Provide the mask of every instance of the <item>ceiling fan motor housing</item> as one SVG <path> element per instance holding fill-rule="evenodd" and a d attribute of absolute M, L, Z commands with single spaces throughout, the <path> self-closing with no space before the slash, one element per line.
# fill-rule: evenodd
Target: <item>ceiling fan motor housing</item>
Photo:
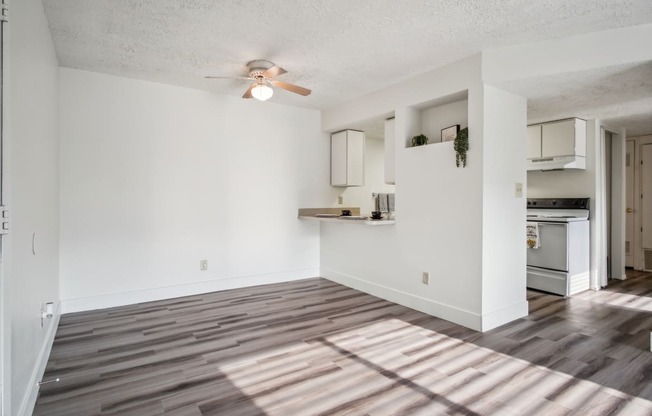
<path fill-rule="evenodd" d="M 247 67 L 249 68 L 249 77 L 256 79 L 263 79 L 262 74 L 270 68 L 274 66 L 274 63 L 266 60 L 254 60 L 247 63 Z"/>

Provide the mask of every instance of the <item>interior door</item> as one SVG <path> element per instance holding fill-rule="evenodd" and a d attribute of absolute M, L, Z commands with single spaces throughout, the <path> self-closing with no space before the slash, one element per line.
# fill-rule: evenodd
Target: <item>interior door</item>
<path fill-rule="evenodd" d="M 626 267 L 634 267 L 634 205 L 635 199 L 634 174 L 635 148 L 634 141 L 626 141 L 626 165 L 625 169 L 626 197 L 626 224 L 625 259 Z"/>
<path fill-rule="evenodd" d="M 646 270 L 652 269 L 652 144 L 641 145 L 642 154 L 641 177 L 641 190 L 642 194 L 641 205 L 642 245 L 644 252 L 644 261 Z"/>

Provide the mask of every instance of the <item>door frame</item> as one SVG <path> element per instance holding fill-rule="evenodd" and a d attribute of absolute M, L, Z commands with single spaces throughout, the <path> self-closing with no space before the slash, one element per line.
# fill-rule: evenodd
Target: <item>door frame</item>
<path fill-rule="evenodd" d="M 607 256 L 610 261 L 612 278 L 621 280 L 625 279 L 625 206 L 626 202 L 624 184 L 626 174 L 625 169 L 626 147 L 626 132 L 624 128 L 620 129 L 609 127 L 600 122 L 599 142 L 597 147 L 596 162 L 596 219 L 596 235 L 590 236 L 596 245 L 596 249 L 592 254 L 597 255 L 595 263 L 597 267 L 595 279 L 591 283 L 591 287 L 597 290 L 607 286 L 608 281 L 607 274 Z M 611 177 L 607 178 L 606 159 L 608 153 L 606 149 L 606 132 L 611 133 Z M 610 216 L 611 230 L 607 231 L 607 203 L 610 208 Z M 607 181 L 611 184 L 611 200 L 607 201 Z M 608 235 L 610 236 L 611 249 L 608 253 L 608 245 L 606 240 Z"/>
<path fill-rule="evenodd" d="M 611 278 L 621 280 L 625 280 L 626 255 L 625 251 L 626 231 L 626 143 L 627 139 L 625 129 L 618 131 L 608 130 L 611 135 L 611 178 L 608 179 L 611 185 L 611 200 L 606 202 L 610 205 L 611 218 L 610 219 L 611 228 L 610 233 L 610 252 Z"/>
<path fill-rule="evenodd" d="M 8 19 L 8 0 L 0 0 L 0 206 L 4 206 L 6 202 L 7 182 L 8 177 L 7 166 L 7 121 L 8 85 L 7 81 L 9 52 L 8 31 L 7 23 Z M 9 328 L 10 323 L 7 319 L 6 304 L 5 260 L 6 237 L 0 232 L 0 415 L 8 413 L 10 409 L 9 384 L 10 337 Z M 0 216 L 4 216 L 4 209 L 0 209 Z M 0 227 L 4 226 L 0 221 Z"/>

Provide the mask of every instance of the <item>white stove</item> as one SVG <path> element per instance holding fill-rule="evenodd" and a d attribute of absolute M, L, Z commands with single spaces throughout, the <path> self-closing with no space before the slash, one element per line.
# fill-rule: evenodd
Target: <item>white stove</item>
<path fill-rule="evenodd" d="M 531 198 L 527 200 L 527 221 L 555 221 L 562 222 L 581 221 L 589 219 L 589 198 Z"/>
<path fill-rule="evenodd" d="M 589 210 L 583 210 L 579 209 L 575 210 L 565 210 L 527 209 L 527 221 L 546 221 L 567 222 L 588 220 L 589 216 Z"/>
<path fill-rule="evenodd" d="M 589 260 L 590 246 L 589 215 L 589 198 L 559 198 L 555 199 L 527 199 L 527 207 L 527 287 L 566 296 L 589 289 L 589 276 L 590 264 Z"/>

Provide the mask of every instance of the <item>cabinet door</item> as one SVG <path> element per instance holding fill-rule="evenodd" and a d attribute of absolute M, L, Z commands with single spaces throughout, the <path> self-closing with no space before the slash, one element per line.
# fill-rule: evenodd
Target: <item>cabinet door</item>
<path fill-rule="evenodd" d="M 331 186 L 346 186 L 347 180 L 347 131 L 336 133 L 331 135 Z"/>
<path fill-rule="evenodd" d="M 346 186 L 364 186 L 364 160 L 365 140 L 365 136 L 364 132 L 354 131 L 349 130 L 347 133 L 347 177 Z"/>
<path fill-rule="evenodd" d="M 542 124 L 542 157 L 566 156 L 575 154 L 575 120 L 571 119 L 553 123 Z"/>
<path fill-rule="evenodd" d="M 384 171 L 385 183 L 390 184 L 395 184 L 395 122 L 393 118 L 385 121 L 384 132 L 384 148 L 385 162 Z"/>
<path fill-rule="evenodd" d="M 526 158 L 529 159 L 541 158 L 542 134 L 542 126 L 540 125 L 527 126 L 527 154 Z"/>

